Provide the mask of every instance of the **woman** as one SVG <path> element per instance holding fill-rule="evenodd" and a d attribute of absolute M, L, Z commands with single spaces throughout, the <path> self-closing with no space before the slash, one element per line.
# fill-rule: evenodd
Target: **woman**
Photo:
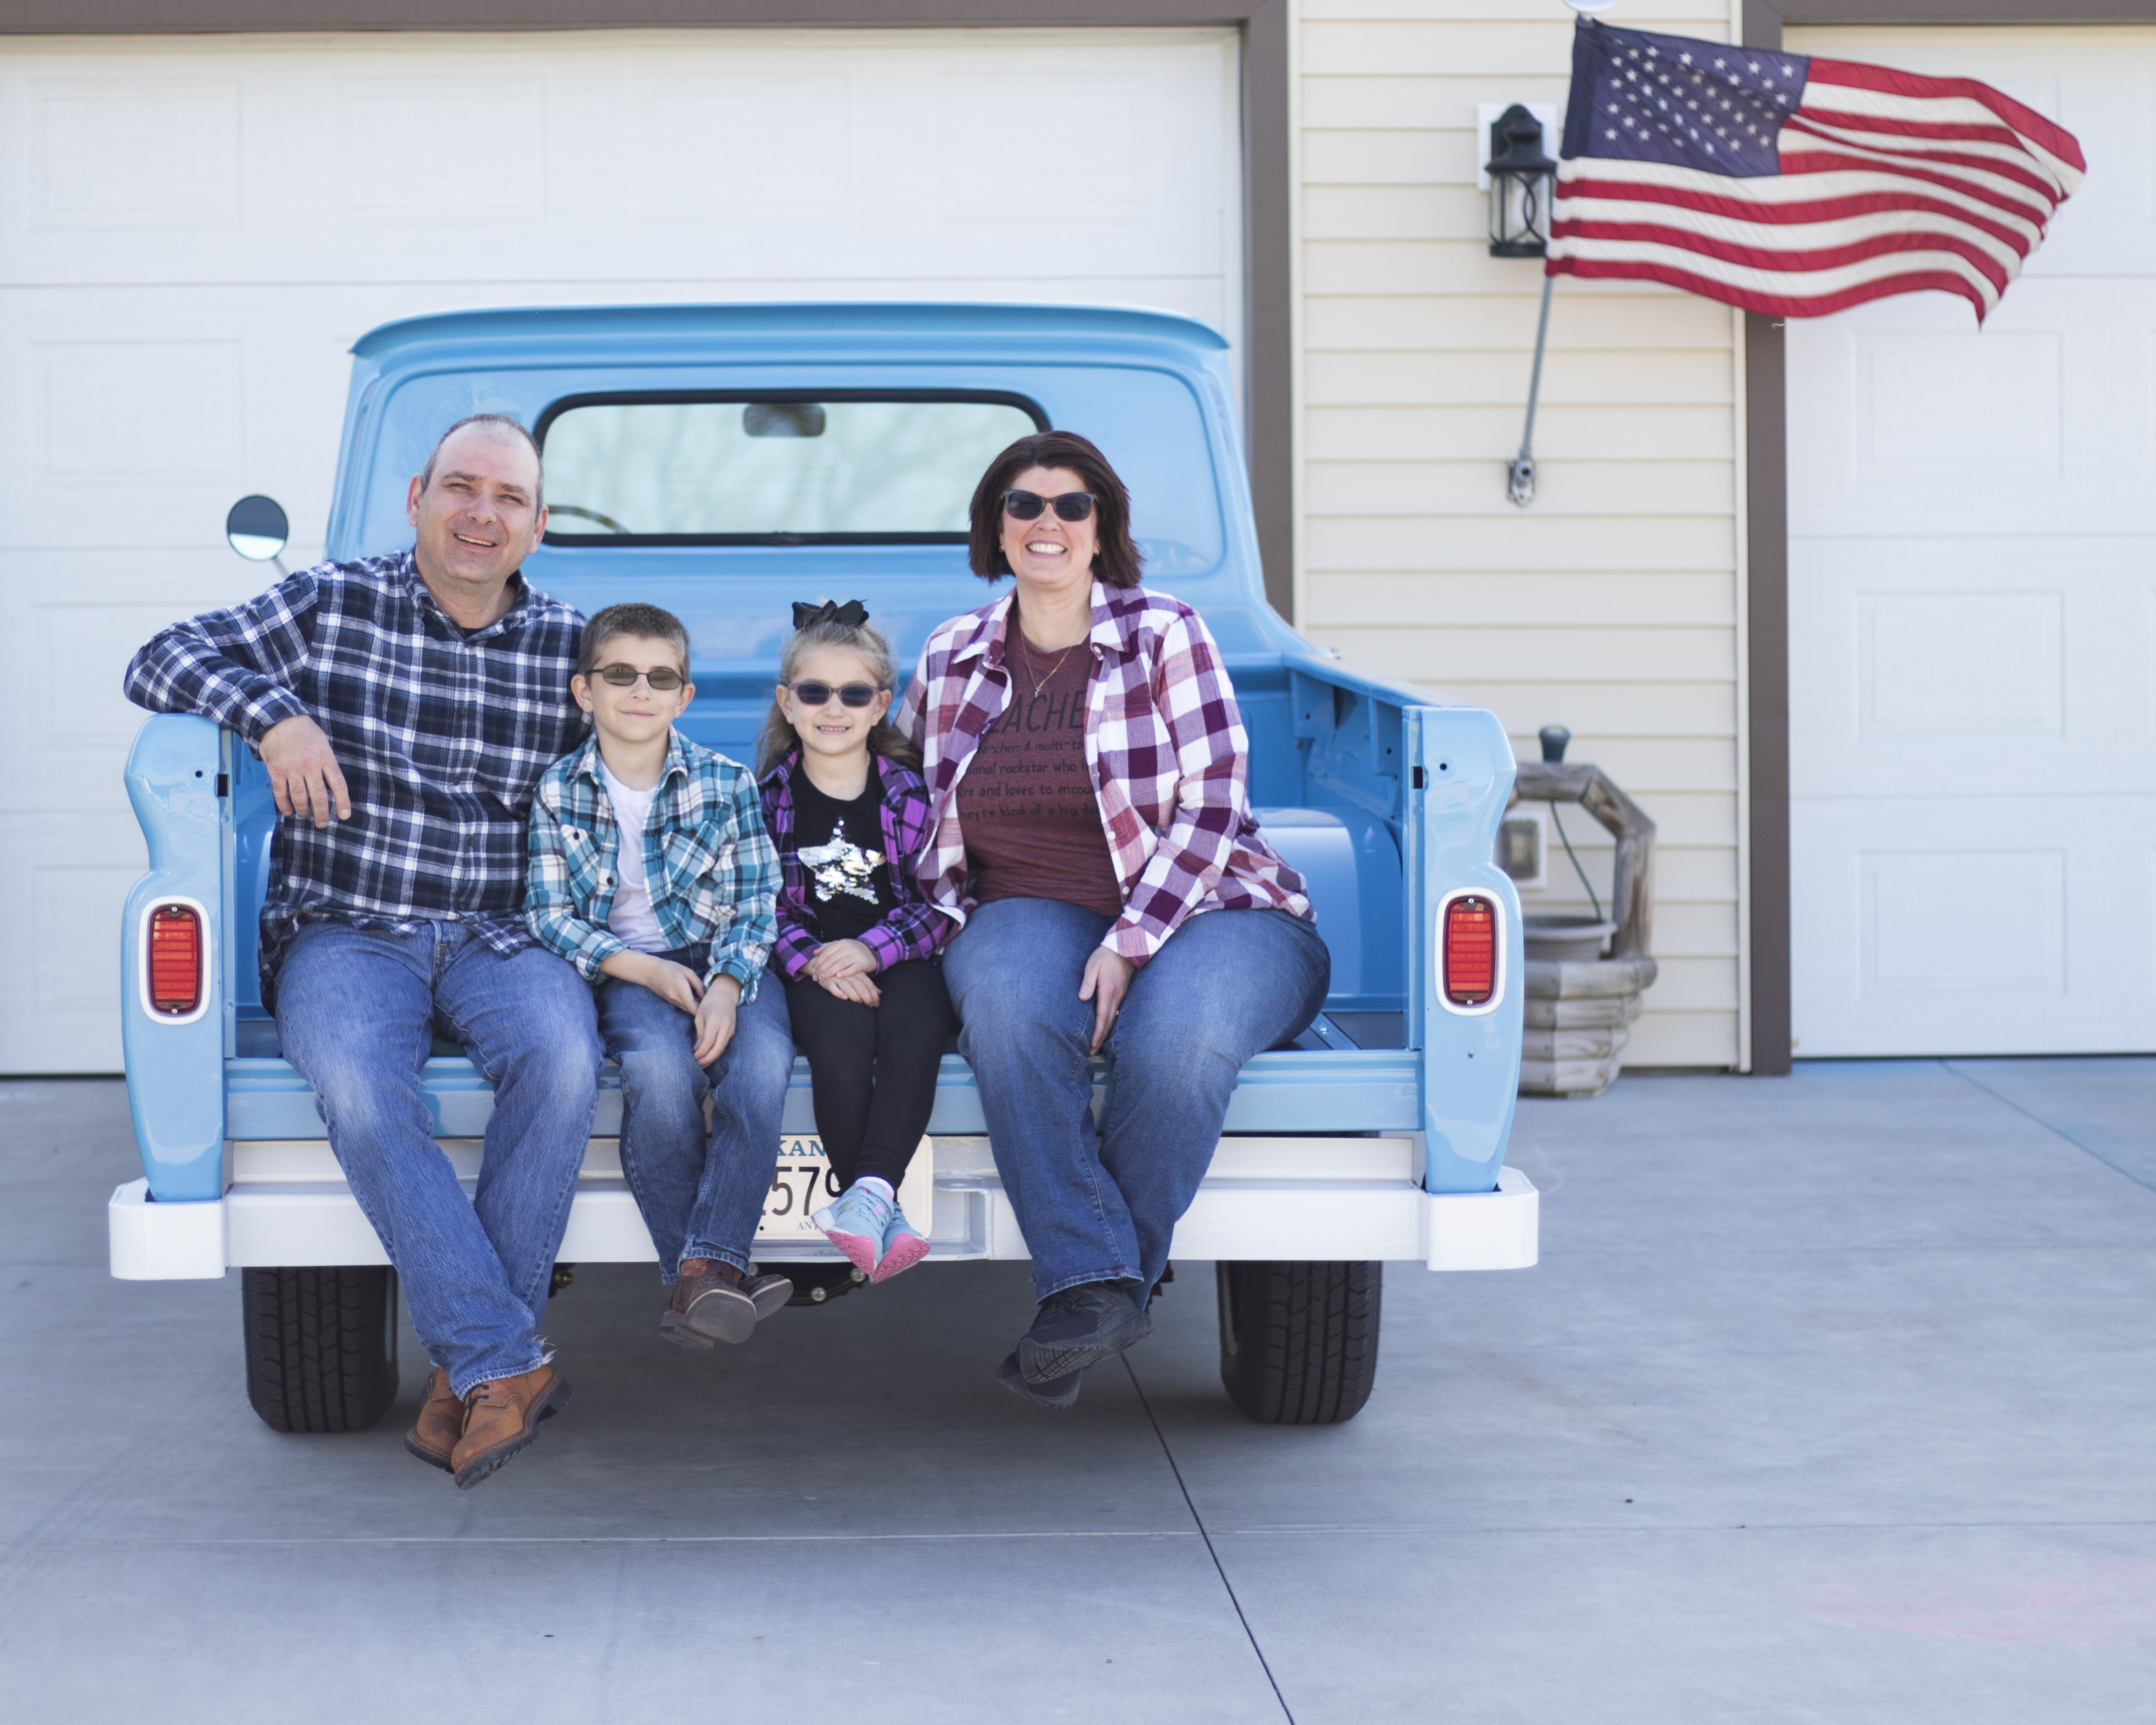
<path fill-rule="evenodd" d="M 1301 879 L 1265 845 L 1246 803 L 1246 737 L 1219 649 L 1194 610 L 1140 586 L 1126 490 L 1098 449 L 1073 433 L 1022 438 L 993 462 L 972 500 L 969 562 L 983 579 L 1015 578 L 1011 594 L 942 624 L 928 639 L 896 722 L 921 746 L 935 825 L 916 867 L 929 901 L 963 926 L 947 949 L 944 973 L 981 1094 L 999 1174 L 1031 1251 L 1040 1312 L 997 1377 L 1014 1392 L 1045 1407 L 1069 1408 L 1086 1367 L 1116 1355 L 1148 1332 L 1148 1295 L 1165 1268 L 1171 1236 L 1209 1164 L 1240 1069 L 1253 1055 L 1301 1033 L 1323 1004 L 1330 968 Z M 1101 1051 L 1114 1063 L 1113 1104 L 1096 1129 L 1087 1060 Z"/>

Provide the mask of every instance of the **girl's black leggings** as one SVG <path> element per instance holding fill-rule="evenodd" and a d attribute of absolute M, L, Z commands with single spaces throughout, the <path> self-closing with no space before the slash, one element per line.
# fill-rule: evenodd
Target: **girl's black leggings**
<path fill-rule="evenodd" d="M 956 1022 L 938 962 L 918 959 L 872 973 L 882 997 L 879 1008 L 839 999 L 806 977 L 784 983 L 793 1038 L 811 1064 L 814 1106 L 819 1134 L 842 1188 L 866 1175 L 879 1176 L 897 1189 L 927 1124 L 933 1106 L 939 1061 Z"/>

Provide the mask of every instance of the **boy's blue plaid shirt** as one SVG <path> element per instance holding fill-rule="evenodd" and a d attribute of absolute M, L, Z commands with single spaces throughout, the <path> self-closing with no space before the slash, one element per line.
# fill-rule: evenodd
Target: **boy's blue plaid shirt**
<path fill-rule="evenodd" d="M 759 792 L 747 768 L 688 741 L 674 731 L 643 841 L 648 891 L 656 921 L 672 948 L 711 942 L 706 981 L 727 973 L 741 983 L 743 1000 L 752 999 L 776 933 L 774 901 L 781 877 L 778 856 L 763 824 Z M 549 768 L 536 788 L 531 810 L 525 916 L 532 936 L 595 982 L 606 958 L 629 948 L 607 928 L 617 887 L 620 829 L 599 777 L 596 737 Z"/>

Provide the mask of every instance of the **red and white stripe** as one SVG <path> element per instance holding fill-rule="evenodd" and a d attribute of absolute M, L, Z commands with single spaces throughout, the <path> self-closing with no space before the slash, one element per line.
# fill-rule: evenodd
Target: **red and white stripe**
<path fill-rule="evenodd" d="M 1752 311 L 1784 316 L 1820 316 L 1886 295 L 1936 289 L 1969 298 L 1981 323 L 2042 239 L 2052 214 L 2080 185 L 2087 166 L 2072 135 L 1975 80 L 1928 77 L 1856 63 L 1814 58 L 1800 105 L 1779 132 L 1779 175 L 1746 179 L 1647 162 L 1580 157 L 1560 164 L 1547 273 L 1656 280 Z"/>

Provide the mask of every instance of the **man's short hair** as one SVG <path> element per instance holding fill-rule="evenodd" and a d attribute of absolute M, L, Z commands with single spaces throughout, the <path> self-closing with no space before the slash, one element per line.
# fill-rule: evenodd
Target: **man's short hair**
<path fill-rule="evenodd" d="M 678 652 L 681 673 L 685 679 L 690 670 L 690 644 L 688 632 L 680 619 L 665 609 L 647 603 L 630 602 L 606 607 L 587 621 L 581 638 L 577 669 L 579 675 L 589 676 L 599 664 L 599 655 L 608 640 L 625 635 L 665 640 Z"/>
<path fill-rule="evenodd" d="M 419 476 L 423 493 L 429 488 L 442 449 L 451 437 L 464 429 L 477 426 L 487 427 L 499 434 L 511 436 L 521 441 L 531 452 L 541 477 L 533 502 L 535 511 L 543 507 L 543 460 L 539 446 L 530 431 L 516 418 L 504 413 L 490 412 L 474 414 L 458 420 L 444 431 L 429 455 Z"/>

